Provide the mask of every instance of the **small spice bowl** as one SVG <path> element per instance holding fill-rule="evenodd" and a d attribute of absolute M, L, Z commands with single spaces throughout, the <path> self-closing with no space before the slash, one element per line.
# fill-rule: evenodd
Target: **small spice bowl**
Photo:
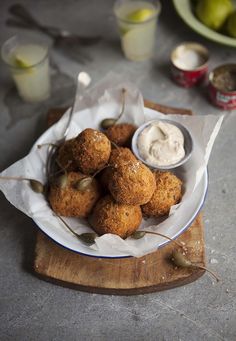
<path fill-rule="evenodd" d="M 236 109 L 236 64 L 226 64 L 219 66 L 209 73 L 209 84 L 208 86 L 210 98 L 213 104 L 226 110 Z"/>
<path fill-rule="evenodd" d="M 176 168 L 182 165 L 187 162 L 190 158 L 193 150 L 193 140 L 191 135 L 189 131 L 185 126 L 180 123 L 173 120 L 165 119 L 157 119 L 159 120 L 155 120 L 149 121 L 144 124 L 138 128 L 133 136 L 132 141 L 132 150 L 136 157 L 150 168 L 153 169 L 164 170 L 168 170 Z M 183 146 L 185 154 L 181 159 L 174 163 L 166 165 L 161 165 L 157 166 L 149 162 L 142 157 L 138 145 L 138 141 L 141 134 L 146 128 L 150 127 L 153 123 L 157 123 L 158 122 L 165 123 L 173 126 L 179 129 L 183 136 L 184 141 Z"/>
<path fill-rule="evenodd" d="M 187 88 L 194 86 L 204 81 L 208 70 L 208 66 L 209 54 L 208 50 L 202 45 L 197 43 L 191 42 L 185 42 L 178 46 L 172 51 L 171 56 L 171 70 L 172 76 L 175 82 L 180 85 Z"/>

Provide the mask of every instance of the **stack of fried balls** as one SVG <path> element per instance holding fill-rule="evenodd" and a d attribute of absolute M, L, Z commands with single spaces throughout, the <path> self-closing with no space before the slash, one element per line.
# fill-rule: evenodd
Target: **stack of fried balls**
<path fill-rule="evenodd" d="M 87 218 L 90 225 L 99 236 L 108 233 L 115 234 L 125 239 L 136 231 L 140 225 L 143 217 L 160 217 L 168 214 L 171 206 L 178 203 L 181 199 L 182 193 L 182 181 L 170 172 L 153 171 L 136 158 L 130 149 L 131 139 L 136 129 L 134 125 L 123 123 L 114 125 L 103 132 L 89 128 L 82 131 L 77 137 L 67 141 L 58 148 L 57 163 L 61 170 L 61 174 L 50 183 L 49 196 L 49 202 L 53 210 L 59 215 L 67 217 Z"/>

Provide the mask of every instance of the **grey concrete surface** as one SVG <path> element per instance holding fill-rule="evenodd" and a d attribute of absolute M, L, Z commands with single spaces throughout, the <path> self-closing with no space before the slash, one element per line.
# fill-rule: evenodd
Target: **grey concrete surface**
<path fill-rule="evenodd" d="M 209 190 L 204 209 L 204 215 L 207 257 L 210 268 L 217 272 L 222 280 L 217 284 L 206 274 L 196 282 L 186 286 L 164 292 L 129 297 L 107 296 L 78 292 L 50 284 L 36 278 L 31 270 L 36 230 L 34 223 L 8 203 L 1 193 L 0 198 L 0 340 L 34 340 L 65 340 L 69 341 L 80 340 L 106 341 L 177 340 L 187 341 L 208 340 L 236 340 L 236 286 L 235 245 L 236 197 L 235 187 L 236 179 L 236 113 L 225 112 L 225 121 L 215 143 L 209 163 Z M 169 55 L 174 46 L 183 41 L 197 41 L 207 46 L 210 51 L 210 69 L 225 62 L 235 62 L 236 50 L 232 48 L 218 45 L 199 36 L 188 28 L 177 16 L 170 1 L 162 1 L 163 8 L 158 26 L 155 54 L 153 60 L 137 63 L 125 60 L 121 53 L 112 13 L 113 0 L 70 0 L 26 1 L 18 0 L 30 8 L 33 13 L 46 24 L 53 24 L 83 33 L 98 33 L 104 35 L 104 40 L 96 46 L 89 48 L 93 61 L 84 66 L 52 50 L 51 57 L 61 70 L 61 89 L 47 104 L 34 106 L 24 105 L 16 99 L 6 67 L 1 62 L 0 69 L 0 168 L 2 170 L 26 154 L 37 137 L 42 133 L 44 126 L 45 112 L 50 105 L 67 105 L 72 99 L 72 79 L 78 71 L 84 69 L 90 73 L 94 82 L 100 79 L 110 70 L 125 74 L 135 81 L 142 91 L 145 98 L 174 106 L 190 108 L 198 114 L 218 114 L 222 112 L 208 103 L 205 87 L 186 90 L 173 84 L 169 75 Z M 8 6 L 15 2 L 11 0 L 0 0 L 0 44 L 19 30 L 5 26 Z"/>

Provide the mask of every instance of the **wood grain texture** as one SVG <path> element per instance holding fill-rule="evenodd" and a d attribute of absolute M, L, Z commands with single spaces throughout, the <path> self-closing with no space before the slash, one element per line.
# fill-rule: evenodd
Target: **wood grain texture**
<path fill-rule="evenodd" d="M 149 100 L 144 100 L 145 107 L 158 111 L 159 111 L 165 114 L 174 114 L 191 115 L 193 114 L 191 110 L 187 109 L 180 108 L 170 107 L 160 104 L 154 103 Z M 68 108 L 53 108 L 48 112 L 47 121 L 47 125 L 48 127 L 52 125 L 58 121 Z"/>
<path fill-rule="evenodd" d="M 171 261 L 171 255 L 176 246 L 174 243 L 170 243 L 154 252 L 141 258 L 109 259 L 87 257 L 61 247 L 41 232 L 38 232 L 35 251 L 34 268 L 36 274 L 41 278 L 56 284 L 84 291 L 106 294 L 126 295 L 141 294 L 159 291 L 169 289 L 186 284 L 191 283 L 204 274 L 204 270 L 196 269 L 182 269 L 174 267 Z M 205 267 L 204 231 L 201 213 L 192 224 L 177 240 L 183 242 L 187 248 L 188 258 L 193 262 Z M 165 113 L 174 114 L 184 114 L 191 115 L 192 111 L 185 109 L 171 108 L 150 102 L 145 100 L 145 106 Z M 49 110 L 47 126 L 49 126 L 53 124 L 62 116 L 66 109 L 60 108 Z"/>
<path fill-rule="evenodd" d="M 177 114 L 188 115 L 192 115 L 193 113 L 191 110 L 187 109 L 171 107 L 160 104 L 154 103 L 148 100 L 145 100 L 144 102 L 145 106 L 151 109 L 159 111 L 165 114 Z"/>
<path fill-rule="evenodd" d="M 182 269 L 174 267 L 171 261 L 171 255 L 175 246 L 171 243 L 150 254 L 140 258 L 110 259 L 97 258 L 82 256 L 74 252 L 68 250 L 58 245 L 42 233 L 38 233 L 36 247 L 34 270 L 40 277 L 48 281 L 68 287 L 84 291 L 97 293 L 123 295 L 141 294 L 164 290 L 191 283 L 202 275 L 205 271 L 198 269 Z M 190 228 L 181 235 L 177 240 L 184 242 L 188 250 L 188 257 L 191 261 L 200 265 L 205 265 L 205 261 L 204 240 L 201 215 L 199 215 Z"/>

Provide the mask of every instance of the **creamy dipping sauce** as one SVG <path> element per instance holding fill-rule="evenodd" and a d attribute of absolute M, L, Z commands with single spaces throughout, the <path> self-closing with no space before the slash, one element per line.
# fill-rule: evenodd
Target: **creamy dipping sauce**
<path fill-rule="evenodd" d="M 137 141 L 137 145 L 139 153 L 143 160 L 154 167 L 163 166 L 168 166 L 176 163 L 182 159 L 185 155 L 184 144 L 184 136 L 179 128 L 172 124 L 160 121 L 150 123 L 139 135 Z"/>

